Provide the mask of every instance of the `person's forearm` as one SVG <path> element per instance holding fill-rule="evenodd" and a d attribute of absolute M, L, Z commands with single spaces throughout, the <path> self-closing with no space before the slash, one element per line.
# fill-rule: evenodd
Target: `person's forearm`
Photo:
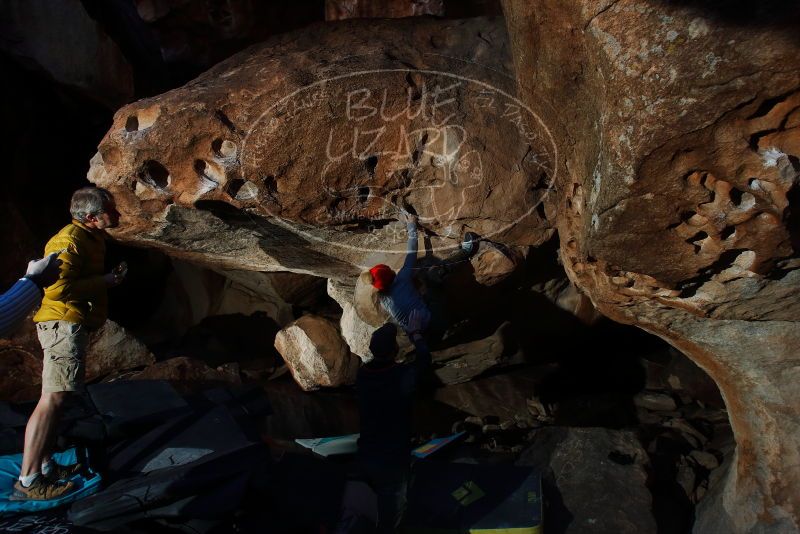
<path fill-rule="evenodd" d="M 405 257 L 404 267 L 412 267 L 416 263 L 418 244 L 418 231 L 416 223 L 408 221 L 407 226 L 408 237 L 406 259 Z"/>
<path fill-rule="evenodd" d="M 18 281 L 5 293 L 0 296 L 0 337 L 3 338 L 10 336 L 14 331 L 20 322 L 32 311 L 41 300 L 41 291 L 35 283 L 27 278 L 23 278 Z"/>

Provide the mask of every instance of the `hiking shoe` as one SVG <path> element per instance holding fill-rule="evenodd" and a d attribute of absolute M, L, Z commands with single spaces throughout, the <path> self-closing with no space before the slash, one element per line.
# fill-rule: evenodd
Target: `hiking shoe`
<path fill-rule="evenodd" d="M 58 498 L 64 496 L 74 489 L 74 484 L 71 482 L 52 482 L 45 477 L 40 475 L 33 481 L 29 487 L 24 487 L 19 480 L 15 482 L 12 493 L 8 500 L 49 500 Z"/>
<path fill-rule="evenodd" d="M 53 461 L 53 466 L 48 474 L 42 476 L 46 477 L 49 481 L 54 482 L 60 480 L 68 480 L 83 470 L 83 466 L 80 462 L 69 465 L 61 465 Z"/>
<path fill-rule="evenodd" d="M 461 245 L 461 249 L 470 256 L 471 256 L 477 251 L 479 238 L 478 234 L 471 232 L 466 232 L 463 237 Z"/>

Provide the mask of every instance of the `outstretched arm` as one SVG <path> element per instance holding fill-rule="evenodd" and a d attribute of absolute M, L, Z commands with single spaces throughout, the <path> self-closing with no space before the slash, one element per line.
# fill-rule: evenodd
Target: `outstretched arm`
<path fill-rule="evenodd" d="M 5 293 L 0 296 L 0 338 L 8 337 L 14 332 L 21 321 L 40 303 L 42 295 L 42 288 L 51 284 L 58 278 L 61 262 L 55 252 L 41 259 L 29 261 L 25 276 L 21 279 Z"/>
<path fill-rule="evenodd" d="M 407 213 L 404 218 L 407 225 L 407 229 L 408 237 L 406 255 L 401 272 L 409 273 L 414 266 L 417 258 L 418 240 L 417 217 Z"/>
<path fill-rule="evenodd" d="M 0 296 L 0 338 L 4 338 L 11 335 L 26 316 L 38 305 L 41 300 L 41 291 L 37 285 L 31 280 L 27 278 L 22 278 L 17 282 L 5 293 Z"/>

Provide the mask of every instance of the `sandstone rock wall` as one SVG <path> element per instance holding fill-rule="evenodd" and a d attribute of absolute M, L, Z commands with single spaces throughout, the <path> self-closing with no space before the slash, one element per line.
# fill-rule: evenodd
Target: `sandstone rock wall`
<path fill-rule="evenodd" d="M 124 241 L 159 247 L 176 256 L 224 269 L 302 272 L 330 278 L 350 276 L 379 261 L 399 265 L 405 239 L 404 226 L 396 221 L 398 205 L 417 210 L 424 230 L 423 246 L 435 253 L 455 245 L 466 228 L 514 245 L 536 245 L 553 234 L 538 204 L 549 188 L 548 159 L 552 151 L 550 140 L 526 129 L 536 121 L 513 97 L 514 84 L 502 21 L 495 19 L 444 21 L 414 19 L 398 21 L 344 21 L 277 37 L 221 63 L 185 87 L 122 108 L 92 161 L 89 180 L 112 190 L 123 213 L 123 224 L 114 236 Z"/>
<path fill-rule="evenodd" d="M 504 4 L 521 92 L 528 104 L 538 108 L 560 147 L 555 194 L 547 199 L 557 211 L 562 261 L 570 278 L 604 314 L 620 322 L 635 324 L 664 338 L 695 360 L 719 385 L 731 415 L 738 448 L 727 477 L 710 490 L 698 513 L 697 531 L 786 532 L 800 528 L 800 475 L 796 454 L 800 418 L 795 377 L 800 366 L 798 332 L 798 198 L 800 143 L 797 116 L 800 91 L 796 7 L 778 3 L 678 4 L 632 0 L 530 3 L 508 0 Z"/>
<path fill-rule="evenodd" d="M 420 214 L 422 255 L 445 255 L 469 229 L 507 247 L 541 245 L 558 229 L 561 263 L 580 293 L 569 307 L 594 317 L 582 294 L 605 316 L 652 331 L 695 360 L 719 385 L 731 415 L 738 448 L 725 477 L 711 487 L 699 511 L 698 531 L 783 532 L 800 528 L 800 466 L 795 445 L 800 439 L 800 410 L 796 402 L 798 355 L 798 242 L 800 46 L 796 33 L 797 13 L 783 3 L 725 5 L 634 0 L 581 0 L 576 2 L 504 0 L 510 43 L 499 19 L 346 21 L 279 36 L 230 58 L 180 89 L 121 108 L 93 159 L 89 179 L 113 191 L 124 217 L 115 237 L 224 271 L 293 271 L 341 281 L 378 262 L 400 265 L 406 233 L 396 217 L 400 206 Z M 369 326 L 353 307 L 342 329 L 353 351 L 361 355 Z M 332 283 L 331 294 L 351 295 Z"/>

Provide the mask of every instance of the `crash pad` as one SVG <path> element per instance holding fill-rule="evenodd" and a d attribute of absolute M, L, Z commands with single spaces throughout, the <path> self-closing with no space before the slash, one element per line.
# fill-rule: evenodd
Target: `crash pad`
<path fill-rule="evenodd" d="M 76 475 L 70 479 L 76 485 L 76 489 L 68 494 L 57 499 L 43 501 L 39 500 L 26 500 L 18 501 L 8 500 L 13 490 L 13 486 L 20 474 L 22 459 L 22 453 L 10 455 L 0 456 L 0 514 L 24 512 L 34 512 L 53 508 L 82 499 L 98 491 L 101 480 L 100 475 L 89 471 L 87 475 Z M 56 453 L 52 456 L 56 462 L 63 465 L 69 465 L 78 461 L 75 448 L 60 453 Z"/>
<path fill-rule="evenodd" d="M 529 468 L 511 465 L 491 464 L 443 463 L 426 460 L 415 464 L 414 481 L 409 494 L 408 512 L 406 518 L 407 531 L 414 533 L 430 532 L 449 533 L 490 533 L 541 534 L 542 526 L 541 479 L 537 472 Z"/>
<path fill-rule="evenodd" d="M 457 441 L 466 436 L 466 433 L 462 431 L 452 435 L 440 438 L 433 439 L 417 448 L 412 451 L 412 455 L 418 458 L 425 458 L 439 451 L 448 445 Z"/>
<path fill-rule="evenodd" d="M 295 442 L 304 447 L 310 449 L 314 452 L 324 457 L 336 455 L 353 454 L 357 453 L 357 443 L 360 433 L 340 436 L 303 439 L 295 439 Z"/>

